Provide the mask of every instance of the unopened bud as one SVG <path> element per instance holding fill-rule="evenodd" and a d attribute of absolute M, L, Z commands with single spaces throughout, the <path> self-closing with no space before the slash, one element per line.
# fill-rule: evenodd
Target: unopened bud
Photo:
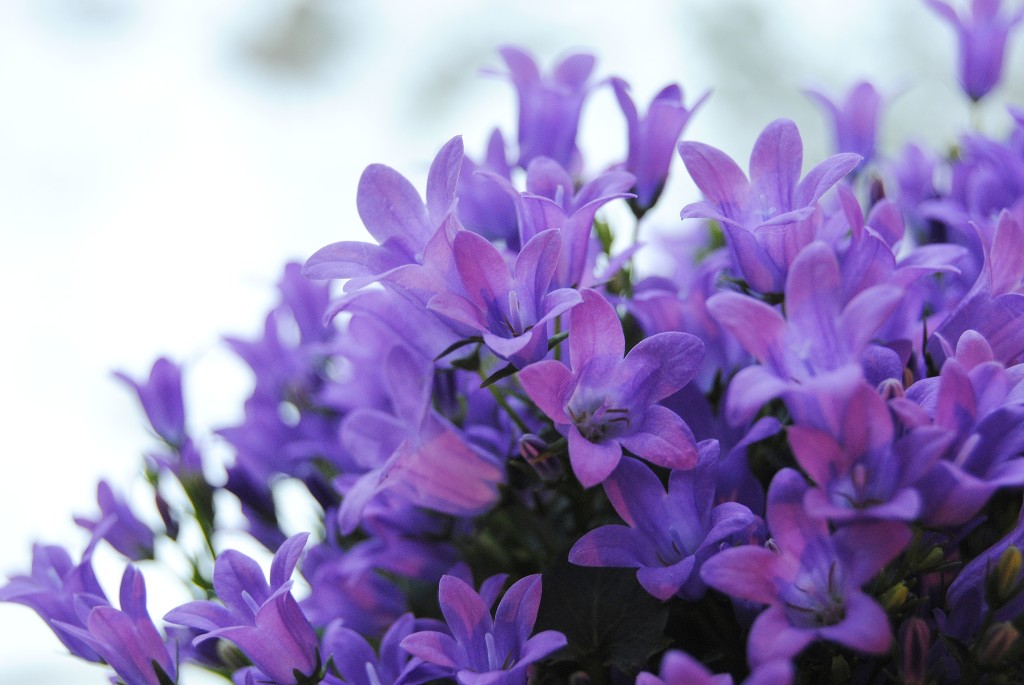
<path fill-rule="evenodd" d="M 909 617 L 902 625 L 900 629 L 900 648 L 901 656 L 899 668 L 905 685 L 924 685 L 926 676 L 926 663 L 931 639 L 930 630 L 927 623 L 919 617 Z"/>
<path fill-rule="evenodd" d="M 558 479 L 563 474 L 563 466 L 554 449 L 545 441 L 538 436 L 526 433 L 518 441 L 519 452 L 522 457 L 537 473 L 544 482 L 550 482 Z"/>
<path fill-rule="evenodd" d="M 989 573 L 992 584 L 993 598 L 997 606 L 1001 606 L 1015 597 L 1024 587 L 1020 579 L 1022 563 L 1022 553 L 1018 547 L 1011 545 L 1006 548 L 1000 556 L 995 569 Z"/>
<path fill-rule="evenodd" d="M 884 592 L 879 599 L 884 609 L 888 612 L 896 611 L 904 605 L 909 595 L 909 590 L 904 582 L 900 582 Z"/>
<path fill-rule="evenodd" d="M 919 571 L 930 571 L 935 569 L 944 561 L 945 553 L 941 547 L 936 545 L 929 550 L 922 560 L 919 567 Z"/>
<path fill-rule="evenodd" d="M 976 653 L 978 662 L 984 665 L 993 665 L 1008 659 L 1018 650 L 1021 634 L 1010 622 L 1002 622 L 991 625 L 979 642 Z"/>

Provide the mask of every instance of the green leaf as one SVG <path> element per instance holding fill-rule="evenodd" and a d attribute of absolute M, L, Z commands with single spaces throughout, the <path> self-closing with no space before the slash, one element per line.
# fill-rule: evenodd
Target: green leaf
<path fill-rule="evenodd" d="M 438 361 L 452 352 L 466 345 L 474 343 L 482 343 L 483 341 L 482 337 L 474 336 L 455 342 L 435 357 L 433 361 Z"/>
<path fill-rule="evenodd" d="M 548 341 L 547 346 L 549 351 L 554 349 L 558 345 L 568 337 L 569 333 L 568 331 L 563 331 L 550 337 Z"/>
<path fill-rule="evenodd" d="M 485 388 L 502 379 L 510 376 L 516 373 L 518 369 L 510 363 L 504 367 L 493 373 L 483 381 L 480 387 Z"/>
<path fill-rule="evenodd" d="M 576 661 L 590 673 L 594 682 L 604 681 L 604 673 L 596 673 L 595 669 L 611 666 L 632 677 L 646 666 L 647 661 L 670 644 L 664 633 L 668 615 L 667 607 L 649 594 L 637 583 L 633 569 L 580 567 L 566 561 L 542 575 L 543 590 L 536 630 L 560 630 L 569 640 L 565 651 L 558 654 Z"/>

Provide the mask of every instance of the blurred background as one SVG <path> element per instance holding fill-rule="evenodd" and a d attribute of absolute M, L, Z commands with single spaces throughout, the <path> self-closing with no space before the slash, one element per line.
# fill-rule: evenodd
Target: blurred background
<path fill-rule="evenodd" d="M 509 84 L 480 70 L 501 67 L 494 48 L 510 42 L 532 50 L 544 68 L 571 50 L 593 51 L 599 58 L 597 77 L 626 77 L 643 109 L 660 86 L 679 81 L 690 104 L 707 89 L 715 93 L 684 134 L 726 150 L 744 167 L 755 135 L 771 120 L 784 115 L 796 120 L 804 137 L 806 169 L 832 151 L 820 110 L 800 93 L 809 86 L 836 97 L 866 77 L 890 100 L 882 122 L 882 150 L 892 152 L 908 138 L 936 147 L 948 146 L 971 117 L 955 82 L 955 36 L 917 0 L 649 0 L 618 3 L 590 0 L 173 0 L 1 0 L 0 5 L 0 345 L 0 460 L 0 575 L 27 571 L 33 541 L 58 542 L 79 553 L 85 541 L 70 515 L 95 513 L 95 481 L 103 476 L 128 489 L 141 485 L 141 455 L 152 443 L 132 393 L 110 375 L 115 368 L 141 378 L 160 354 L 185 363 L 187 408 L 194 432 L 237 422 L 250 379 L 218 341 L 224 333 L 250 338 L 259 332 L 284 260 L 302 260 L 326 243 L 366 236 L 355 210 L 355 189 L 363 167 L 377 161 L 397 168 L 422 189 L 428 163 L 447 138 L 463 133 L 468 154 L 478 159 L 495 124 L 514 137 L 515 98 Z M 106 684 L 105 669 L 72 659 L 30 609 L 0 603 L 0 684 Z M 622 157 L 624 124 L 610 91 L 604 87 L 585 106 L 581 135 L 590 173 Z M 979 113 L 985 129 L 997 133 L 1009 124 L 1000 102 L 1024 102 L 1024 46 L 1019 35 L 1009 48 L 1005 83 Z M 677 159 L 659 220 L 670 227 L 694 191 Z M 151 612 L 156 618 L 187 597 L 147 568 Z M 96 562 L 113 597 L 122 565 L 102 554 Z M 209 682 L 187 671 L 182 684 Z"/>

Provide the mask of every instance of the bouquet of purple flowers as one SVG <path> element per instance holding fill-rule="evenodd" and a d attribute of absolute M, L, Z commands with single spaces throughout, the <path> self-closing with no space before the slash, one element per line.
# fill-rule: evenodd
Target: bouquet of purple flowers
<path fill-rule="evenodd" d="M 593 80 L 594 57 L 575 53 L 544 73 L 527 53 L 508 46 L 499 52 L 520 102 L 516 142 L 495 131 L 480 162 L 466 158 L 459 136 L 444 144 L 430 167 L 424 194 L 392 167 L 371 164 L 358 183 L 357 210 L 376 243 L 337 242 L 286 268 L 260 340 L 226 339 L 256 376 L 243 423 L 216 431 L 235 454 L 222 478 L 187 425 L 180 366 L 161 358 L 145 380 L 120 376 L 137 394 L 159 443 L 144 461 L 155 513 L 134 511 L 116 487 L 100 482 L 97 515 L 76 520 L 91 536 L 80 556 L 57 546 L 36 545 L 30 573 L 9 578 L 0 597 L 36 610 L 73 655 L 111 667 L 115 684 L 173 685 L 187 662 L 241 685 L 416 685 L 440 680 L 464 685 L 792 683 L 1024 683 L 1024 110 L 1011 108 L 1013 131 L 999 139 L 971 131 L 943 156 L 909 145 L 896 157 L 879 157 L 874 146 L 883 97 L 867 82 L 837 102 L 815 93 L 833 123 L 837 152 L 803 174 L 803 145 L 795 123 L 782 118 L 767 125 L 753 146 L 747 172 L 714 146 L 678 139 L 704 98 L 687 105 L 679 86 L 669 85 L 641 112 L 623 79 Z M 940 0 L 926 0 L 959 34 L 961 86 L 972 101 L 982 100 L 999 81 L 1007 36 L 1022 19 L 995 0 L 976 0 L 962 17 Z M 107 597 L 92 567 L 93 552 L 103 542 L 143 569 L 171 546 L 189 558 L 192 600 L 153 622 L 141 568 L 127 564 L 117 603 Z M 576 128 L 589 93 L 610 87 L 629 131 L 626 159 L 595 176 L 586 176 Z M 704 199 L 682 207 L 683 229 L 637 242 L 677 152 Z M 226 499 L 242 509 L 248 534 L 274 554 L 269 569 L 221 542 Z M 300 485 L 320 515 L 317 530 L 289 535 L 278 516 L 295 501 L 279 495 L 285 482 Z"/>

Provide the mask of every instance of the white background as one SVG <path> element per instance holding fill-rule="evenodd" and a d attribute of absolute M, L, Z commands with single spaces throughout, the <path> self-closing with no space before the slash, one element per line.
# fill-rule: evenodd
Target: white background
<path fill-rule="evenodd" d="M 478 75 L 481 68 L 501 66 L 493 48 L 509 42 L 533 49 L 545 66 L 570 49 L 587 49 L 599 55 L 598 76 L 620 75 L 631 81 L 642 108 L 661 85 L 680 81 L 690 102 L 707 88 L 716 92 L 686 134 L 725 149 L 743 165 L 762 125 L 782 115 L 798 121 L 811 165 L 830 152 L 820 112 L 798 92 L 809 85 L 837 96 L 862 77 L 896 98 L 884 119 L 883 144 L 891 148 L 908 136 L 942 147 L 968 119 L 968 108 L 955 87 L 953 33 L 914 0 L 716 0 L 614 3 L 577 0 L 480 1 L 314 0 L 0 0 L 0 459 L 0 574 L 27 571 L 34 539 L 62 543 L 79 553 L 84 540 L 69 516 L 93 512 L 94 482 L 101 476 L 138 492 L 140 455 L 151 443 L 132 395 L 109 375 L 116 368 L 141 377 L 161 353 L 186 363 L 190 422 L 197 430 L 237 421 L 248 380 L 242 368 L 217 343 L 221 334 L 256 335 L 284 259 L 303 259 L 324 244 L 365 235 L 354 210 L 359 172 L 370 162 L 387 162 L 421 185 L 432 154 L 453 134 L 464 134 L 468 153 L 478 158 L 494 124 L 514 135 L 513 92 L 502 80 Z M 107 683 L 104 670 L 69 657 L 43 623 L 25 607 L 0 603 L 0 684 Z M 584 113 L 583 143 L 594 171 L 624 152 L 621 117 L 607 89 L 594 96 Z M 693 191 L 678 162 L 662 220 L 667 226 Z M 154 573 L 149 600 L 155 617 L 186 598 Z M 98 560 L 112 598 L 121 567 L 109 555 Z M 1022 103 L 1022 72 L 1016 67 L 999 94 Z M 982 114 L 991 130 L 1005 126 L 1006 117 L 994 102 Z M 1018 40 L 1009 61 L 1023 63 Z"/>

